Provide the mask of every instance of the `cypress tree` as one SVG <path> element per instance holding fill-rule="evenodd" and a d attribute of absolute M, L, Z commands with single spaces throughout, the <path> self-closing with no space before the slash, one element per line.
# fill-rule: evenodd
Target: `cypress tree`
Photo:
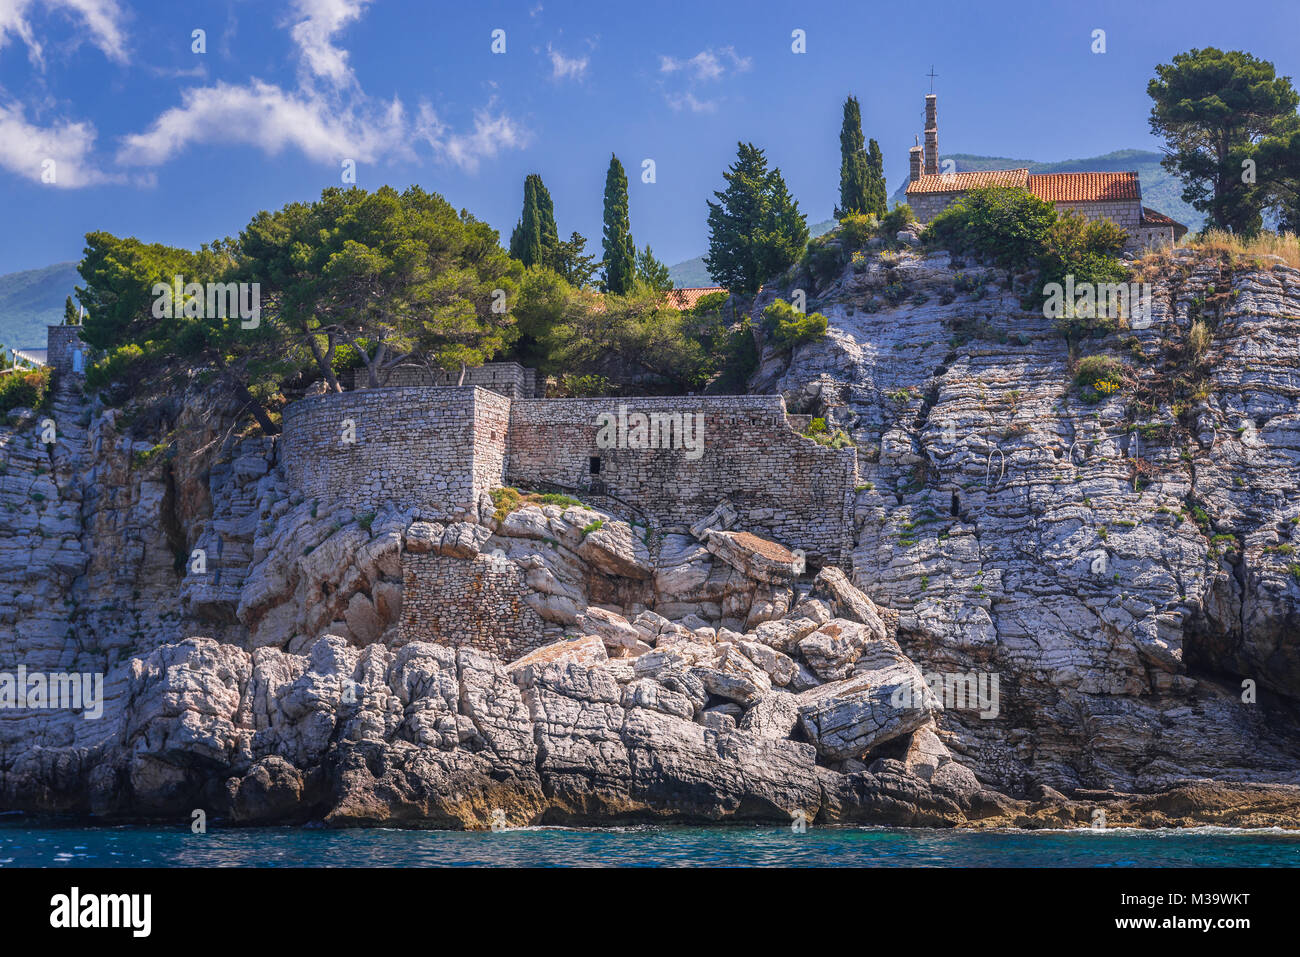
<path fill-rule="evenodd" d="M 630 224 L 626 175 L 623 166 L 615 155 L 611 154 L 611 160 L 608 168 L 604 194 L 604 225 L 602 245 L 604 256 L 604 273 L 601 290 L 609 293 L 626 294 L 632 287 L 636 278 L 636 263 L 637 251 L 630 232 Z"/>
<path fill-rule="evenodd" d="M 871 205 L 864 211 L 881 216 L 888 212 L 888 197 L 885 179 L 883 172 L 883 158 L 881 150 L 877 142 L 874 138 L 870 140 L 868 154 L 868 172 L 870 185 L 869 194 Z"/>
<path fill-rule="evenodd" d="M 852 213 L 872 212 L 872 202 L 870 173 L 861 126 L 860 107 L 856 97 L 848 96 L 843 106 L 843 118 L 840 136 L 841 156 L 840 185 L 840 202 L 835 211 L 836 219 L 843 218 Z"/>
<path fill-rule="evenodd" d="M 525 179 L 523 211 L 519 222 L 512 233 L 509 246 L 510 255 L 529 266 L 539 263 L 552 265 L 559 245 L 552 198 L 538 174 L 529 174 Z"/>

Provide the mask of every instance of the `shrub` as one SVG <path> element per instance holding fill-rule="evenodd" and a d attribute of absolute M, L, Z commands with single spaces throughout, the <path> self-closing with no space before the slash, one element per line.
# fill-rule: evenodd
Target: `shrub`
<path fill-rule="evenodd" d="M 572 397 L 577 398 L 609 396 L 616 392 L 617 388 L 607 377 L 598 374 L 578 375 L 565 374 L 561 375 L 554 391 L 557 397 Z"/>
<path fill-rule="evenodd" d="M 821 338 L 827 333 L 828 319 L 820 313 L 804 314 L 782 299 L 778 299 L 765 309 L 763 317 L 763 328 L 771 336 L 780 351 L 791 351 L 798 345 Z"/>
<path fill-rule="evenodd" d="M 1204 321 L 1196 320 L 1190 329 L 1188 339 L 1188 349 L 1193 361 L 1198 363 L 1203 360 L 1208 351 L 1212 338 L 1209 328 Z"/>
<path fill-rule="evenodd" d="M 876 235 L 878 223 L 875 217 L 867 214 L 859 213 L 852 213 L 840 220 L 838 236 L 843 248 L 847 250 L 854 250 L 862 248 L 868 240 Z"/>
<path fill-rule="evenodd" d="M 927 242 L 957 252 L 970 251 L 1007 269 L 1024 269 L 1037 265 L 1045 246 L 1048 232 L 1057 217 L 1053 206 L 1021 188 L 994 187 L 972 190 L 932 219 L 924 234 Z"/>
<path fill-rule="evenodd" d="M 85 383 L 87 390 L 92 393 L 127 377 L 133 365 L 144 358 L 144 349 L 138 344 L 130 343 L 114 349 L 87 369 Z"/>
<path fill-rule="evenodd" d="M 694 314 L 699 315 L 720 311 L 730 297 L 730 293 L 725 291 L 705 294 L 699 299 L 691 310 Z"/>
<path fill-rule="evenodd" d="M 36 370 L 7 372 L 0 376 L 0 414 L 7 413 L 13 409 L 21 407 L 39 409 L 44 405 L 48 397 L 51 380 L 51 371 L 47 366 Z"/>
<path fill-rule="evenodd" d="M 878 231 L 882 236 L 888 239 L 896 239 L 896 233 L 917 222 L 914 212 L 909 205 L 904 203 L 896 206 L 888 212 L 880 219 Z"/>
<path fill-rule="evenodd" d="M 1039 283 L 1045 297 L 1047 284 L 1056 283 L 1064 290 L 1067 286 L 1067 277 L 1072 277 L 1075 287 L 1090 285 L 1094 294 L 1091 308 L 1085 298 L 1081 309 L 1078 302 L 1060 302 L 1061 310 L 1056 317 L 1057 325 L 1070 342 L 1085 336 L 1113 332 L 1120 325 L 1119 304 L 1102 298 L 1102 287 L 1123 282 L 1126 277 L 1126 269 L 1119 256 L 1127 239 L 1127 232 L 1108 219 L 1088 220 L 1074 211 L 1065 211 L 1048 229 L 1039 258 Z"/>
<path fill-rule="evenodd" d="M 1076 368 L 1075 381 L 1079 386 L 1091 389 L 1095 392 L 1109 394 L 1117 390 L 1122 384 L 1122 373 L 1124 366 L 1119 360 L 1108 356 L 1090 356 L 1081 360 Z"/>
<path fill-rule="evenodd" d="M 597 519 L 582 528 L 581 533 L 583 538 L 603 527 L 604 523 L 604 519 Z"/>
<path fill-rule="evenodd" d="M 825 285 L 837 277 L 844 264 L 844 252 L 837 240 L 836 234 L 832 232 L 816 238 L 809 242 L 801 263 L 807 270 L 810 277 L 818 287 Z"/>

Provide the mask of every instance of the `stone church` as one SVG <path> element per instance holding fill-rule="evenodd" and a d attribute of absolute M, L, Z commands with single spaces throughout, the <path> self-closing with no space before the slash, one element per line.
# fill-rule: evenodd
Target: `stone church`
<path fill-rule="evenodd" d="M 919 222 L 924 225 L 970 190 L 988 187 L 1019 187 L 1054 205 L 1058 211 L 1074 210 L 1089 219 L 1108 218 L 1125 229 L 1130 237 L 1126 248 L 1133 251 L 1175 243 L 1188 231 L 1188 227 L 1142 204 L 1138 172 L 1086 172 L 1031 174 L 1027 168 L 983 171 L 940 173 L 937 140 L 937 117 L 936 94 L 926 95 L 924 144 L 911 147 L 909 159 L 909 181 L 905 195 Z"/>

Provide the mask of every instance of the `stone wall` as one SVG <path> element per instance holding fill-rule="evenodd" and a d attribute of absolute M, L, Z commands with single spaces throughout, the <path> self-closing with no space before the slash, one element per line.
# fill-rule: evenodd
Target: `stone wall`
<path fill-rule="evenodd" d="M 805 551 L 814 562 L 841 562 L 847 554 L 857 471 L 854 449 L 832 450 L 798 434 L 788 424 L 780 396 L 685 397 L 513 400 L 479 388 L 414 388 L 377 389 L 307 398 L 288 406 L 284 414 L 283 463 L 288 484 L 310 498 L 345 504 L 357 510 L 389 506 L 417 508 L 429 518 L 474 518 L 480 494 L 505 482 L 529 488 L 549 484 L 613 497 L 661 525 L 693 525 L 725 498 L 737 508 L 740 526 Z M 625 418 L 639 412 L 663 421 L 691 416 L 702 432 L 666 433 L 649 448 L 630 447 L 626 440 L 606 448 L 597 442 L 598 416 L 605 412 L 617 417 L 621 409 Z M 355 442 L 344 441 L 349 421 L 355 432 Z"/>
<path fill-rule="evenodd" d="M 784 402 L 780 396 L 524 400 L 512 402 L 506 470 L 507 481 L 521 486 L 549 483 L 568 488 L 602 491 L 639 509 L 661 525 L 689 525 L 706 516 L 724 497 L 731 501 L 739 514 L 738 527 L 764 534 L 789 547 L 803 549 L 813 561 L 841 562 L 848 548 L 857 469 L 854 449 L 832 450 L 795 433 L 786 421 Z M 695 458 L 684 448 L 600 448 L 596 440 L 600 413 L 618 414 L 622 405 L 626 414 L 703 414 L 702 452 Z"/>
<path fill-rule="evenodd" d="M 418 640 L 432 641 L 457 647 L 472 646 L 490 652 L 505 660 L 512 660 L 555 639 L 545 634 L 543 620 L 523 600 L 530 591 L 518 565 L 487 553 L 470 560 L 430 553 L 417 554 L 403 553 L 403 583 L 402 614 L 399 630 L 402 643 Z"/>
<path fill-rule="evenodd" d="M 1125 201 L 1079 202 L 1058 202 L 1053 204 L 1058 212 L 1063 213 L 1068 210 L 1076 211 L 1089 220 L 1108 218 L 1130 232 L 1134 231 L 1141 223 L 1141 202 L 1137 200 Z"/>
<path fill-rule="evenodd" d="M 919 223 L 924 224 L 929 222 L 942 211 L 966 194 L 963 192 L 951 192 L 947 193 L 920 193 L 907 196 L 907 202 L 913 211 Z"/>
<path fill-rule="evenodd" d="M 466 369 L 463 386 L 457 386 L 460 371 L 431 370 L 419 365 L 402 365 L 392 370 L 384 388 L 419 387 L 453 388 L 474 386 L 512 398 L 532 398 L 538 395 L 537 371 L 514 362 L 499 362 Z M 340 375 L 340 383 L 347 391 L 366 389 L 367 375 L 365 368 L 350 369 Z"/>
<path fill-rule="evenodd" d="M 52 367 L 57 377 L 65 380 L 76 375 L 78 379 L 84 374 L 86 346 L 81 342 L 79 335 L 81 327 L 72 325 L 52 325 L 47 327 L 47 364 Z M 76 356 L 80 352 L 81 362 L 77 363 Z"/>
<path fill-rule="evenodd" d="M 537 371 L 514 362 L 495 362 L 467 369 L 464 384 L 476 386 L 513 398 L 531 398 L 538 397 Z M 440 371 L 436 374 L 434 384 L 441 386 L 454 386 L 460 373 Z"/>
<path fill-rule="evenodd" d="M 505 451 L 509 399 L 477 388 L 441 389 L 413 387 L 369 390 L 305 398 L 286 407 L 283 422 L 283 467 L 290 486 L 310 498 L 345 504 L 357 510 L 393 505 L 402 508 L 418 508 L 432 517 L 456 518 L 475 515 L 478 493 L 500 483 Z"/>

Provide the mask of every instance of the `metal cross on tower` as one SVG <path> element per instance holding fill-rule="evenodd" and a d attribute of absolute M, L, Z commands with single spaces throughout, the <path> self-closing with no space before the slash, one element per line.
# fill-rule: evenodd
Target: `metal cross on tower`
<path fill-rule="evenodd" d="M 933 93 L 934 91 L 934 79 L 938 74 L 934 73 L 933 66 L 932 64 L 930 73 L 926 75 L 930 77 L 931 81 L 931 88 L 930 92 Z"/>

